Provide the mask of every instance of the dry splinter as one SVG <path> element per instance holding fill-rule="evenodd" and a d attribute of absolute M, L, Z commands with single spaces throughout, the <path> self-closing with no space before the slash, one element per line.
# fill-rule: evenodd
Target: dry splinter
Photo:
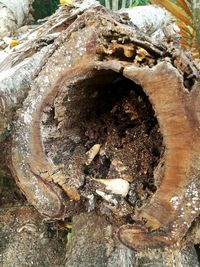
<path fill-rule="evenodd" d="M 86 165 L 90 165 L 93 160 L 98 153 L 99 153 L 101 145 L 100 144 L 96 144 L 94 145 L 86 152 L 87 158 Z"/>

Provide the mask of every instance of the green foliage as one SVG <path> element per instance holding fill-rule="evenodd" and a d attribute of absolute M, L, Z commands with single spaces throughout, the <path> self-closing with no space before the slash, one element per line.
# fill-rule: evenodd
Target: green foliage
<path fill-rule="evenodd" d="M 194 58 L 199 58 L 200 56 L 200 28 L 199 23 L 200 7 L 199 9 L 200 4 L 200 0 L 176 0 L 175 2 L 171 0 L 151 0 L 149 1 L 153 4 L 157 4 L 165 8 L 176 18 L 176 22 L 180 29 L 181 38 L 180 41 L 181 46 L 184 50 L 192 52 Z"/>
<path fill-rule="evenodd" d="M 33 12 L 33 16 L 35 20 L 41 19 L 46 17 L 50 15 L 55 12 L 56 9 L 58 8 L 59 0 L 34 0 L 33 7 L 34 11 Z M 117 9 L 125 8 L 129 7 L 133 7 L 141 5 L 147 5 L 149 2 L 149 0 L 99 0 L 100 4 L 107 7 L 107 8 L 116 10 Z"/>
<path fill-rule="evenodd" d="M 149 0 L 99 0 L 100 4 L 107 7 L 108 8 L 116 10 L 117 9 L 132 7 L 143 5 L 145 5 L 149 4 Z"/>
<path fill-rule="evenodd" d="M 200 15 L 200 0 L 193 0 L 193 18 L 194 26 L 196 33 L 197 47 L 198 45 L 199 58 L 200 56 L 200 19 L 199 21 Z"/>
<path fill-rule="evenodd" d="M 55 12 L 56 9 L 58 8 L 59 0 L 35 0 L 33 3 L 33 10 L 34 8 L 33 15 L 34 19 L 36 20 L 44 18 L 50 15 Z"/>
<path fill-rule="evenodd" d="M 130 5 L 128 6 L 133 7 L 138 6 L 145 5 L 149 4 L 149 0 L 132 0 L 134 1 L 130 1 Z"/>

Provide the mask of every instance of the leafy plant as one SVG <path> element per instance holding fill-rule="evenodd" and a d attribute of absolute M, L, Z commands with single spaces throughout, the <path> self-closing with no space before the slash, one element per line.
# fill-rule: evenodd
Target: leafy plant
<path fill-rule="evenodd" d="M 131 0 L 129 6 L 132 7 L 144 5 L 147 5 L 149 2 L 149 0 L 133 0 L 132 2 Z"/>
<path fill-rule="evenodd" d="M 178 0 L 174 1 L 166 0 L 151 0 L 149 1 L 153 4 L 157 4 L 165 8 L 170 12 L 176 17 L 177 23 L 180 29 L 181 36 L 181 40 L 180 41 L 181 45 L 184 50 L 190 50 L 192 53 L 194 58 L 199 58 L 200 44 L 199 34 L 198 31 L 199 31 L 200 27 L 199 23 L 200 9 L 198 11 L 198 5 L 196 5 L 197 10 L 196 8 L 195 10 L 194 2 L 199 2 L 200 5 L 200 0 L 193 1 L 191 0 Z M 199 43 L 197 42 L 199 39 Z"/>
<path fill-rule="evenodd" d="M 34 0 L 33 5 L 33 16 L 35 20 L 36 20 L 47 17 L 48 16 L 52 14 L 58 8 L 59 0 L 42 0 L 44 1 L 38 0 Z"/>
<path fill-rule="evenodd" d="M 149 3 L 149 0 L 100 0 L 100 3 L 108 8 L 108 9 L 117 10 L 122 8 L 133 7 L 141 5 L 145 5 Z"/>

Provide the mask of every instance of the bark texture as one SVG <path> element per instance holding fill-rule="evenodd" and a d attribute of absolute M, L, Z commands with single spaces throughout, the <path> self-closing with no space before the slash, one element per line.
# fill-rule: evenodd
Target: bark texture
<path fill-rule="evenodd" d="M 21 27 L 23 25 L 28 21 L 30 21 L 30 9 L 31 11 L 33 1 L 31 0 L 24 0 L 20 1 L 14 0 L 1 0 L 0 3 L 0 15 L 1 19 L 0 30 L 1 37 L 4 36 L 8 36 L 13 35 L 17 28 Z"/>
<path fill-rule="evenodd" d="M 5 95 L 2 107 L 3 111 L 11 112 L 10 119 L 1 125 L 3 134 L 9 121 L 13 120 L 12 137 L 12 145 L 8 147 L 10 151 L 10 169 L 18 185 L 28 200 L 41 214 L 54 219 L 61 219 L 74 215 L 73 239 L 69 245 L 67 261 L 68 266 L 115 266 L 119 254 L 122 266 L 145 266 L 147 258 L 149 266 L 156 262 L 157 266 L 178 266 L 174 259 L 179 259 L 185 267 L 192 256 L 194 260 L 193 266 L 198 266 L 193 247 L 188 243 L 194 241 L 187 232 L 199 214 L 199 159 L 200 151 L 199 134 L 199 71 L 190 58 L 176 47 L 177 41 L 173 28 L 163 23 L 163 34 L 160 43 L 152 37 L 156 30 L 143 32 L 135 26 L 126 13 L 112 13 L 94 3 L 93 7 L 84 12 L 87 2 L 73 9 L 62 7 L 58 13 L 62 15 L 62 10 L 69 12 L 57 26 L 51 26 L 52 32 L 60 31 L 59 36 L 52 35 L 51 43 L 34 72 L 34 79 L 29 86 L 29 91 L 19 96 L 15 91 L 10 103 Z M 130 189 L 125 197 L 115 194 L 101 183 L 102 179 L 108 182 L 116 178 L 127 181 Z M 136 254 L 122 245 L 119 240 L 129 248 L 144 252 Z M 28 40 L 29 55 L 34 53 Z M 16 113 L 9 107 L 20 107 Z M 27 57 L 27 53 L 22 50 L 21 57 Z M 86 221 L 81 232 L 78 227 Z M 47 23 L 43 31 L 49 33 Z M 94 145 L 101 148 L 94 153 Z M 160 250 L 154 251 L 147 252 L 152 247 Z M 169 247 L 162 253 L 161 247 Z M 97 247 L 92 245 L 96 239 Z M 187 255 L 188 248 L 192 254 Z M 90 215 L 84 213 L 94 211 Z M 162 264 L 158 255 L 162 256 Z M 56 16 L 49 21 L 55 21 Z"/>
<path fill-rule="evenodd" d="M 46 267 L 51 266 L 58 266 L 62 267 L 65 266 L 65 250 L 67 231 L 68 230 L 59 228 L 57 222 L 47 221 L 31 206 L 26 201 L 20 192 L 12 178 L 7 176 L 0 177 L 0 232 L 0 266 L 6 267 L 19 266 L 23 267 L 28 266 L 42 266 Z"/>
<path fill-rule="evenodd" d="M 121 244 L 117 238 L 116 233 L 116 229 L 111 225 L 108 222 L 104 217 L 99 217 L 97 214 L 92 213 L 88 214 L 80 214 L 74 217 L 73 222 L 72 240 L 67 245 L 65 266 L 75 267 L 79 266 L 81 267 L 85 266 L 92 267 L 110 267 L 114 266 L 119 267 L 121 266 L 126 267 L 163 267 L 168 266 L 172 267 L 187 266 L 195 267 L 199 266 L 198 260 L 195 249 L 190 245 L 182 249 L 177 248 L 169 249 L 163 251 L 159 249 L 149 250 L 145 250 L 138 252 L 129 249 Z"/>

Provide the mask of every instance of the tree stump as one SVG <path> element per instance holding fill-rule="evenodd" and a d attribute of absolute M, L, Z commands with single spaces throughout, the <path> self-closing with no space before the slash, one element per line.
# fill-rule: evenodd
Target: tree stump
<path fill-rule="evenodd" d="M 117 247 L 121 246 L 126 255 L 123 266 L 129 266 L 127 259 L 138 267 L 145 263 L 144 257 L 138 264 L 134 258 L 134 253 L 122 246 L 121 242 L 126 246 L 137 251 L 143 250 L 143 257 L 148 249 L 164 249 L 171 265 L 176 251 L 182 260 L 185 256 L 184 248 L 193 240 L 188 231 L 199 215 L 199 157 L 200 153 L 199 138 L 199 71 L 190 57 L 179 49 L 170 34 L 165 35 L 165 42 L 155 44 L 149 36 L 143 33 L 123 14 L 111 13 L 99 5 L 84 12 L 75 19 L 71 14 L 59 28 L 63 30 L 44 57 L 36 71 L 27 96 L 16 112 L 13 119 L 12 138 L 8 162 L 13 176 L 29 202 L 43 215 L 55 219 L 62 219 L 82 213 L 93 212 L 97 219 L 97 228 L 106 225 L 112 228 L 113 244 Z M 97 247 L 102 253 L 100 259 L 105 263 L 87 263 L 87 266 L 110 266 L 101 258 L 111 257 L 110 250 L 99 242 Z M 6 113 L 10 108 L 5 96 L 2 107 Z M 127 192 L 121 192 L 121 182 L 129 186 Z M 68 266 L 81 266 L 80 262 L 74 265 L 68 256 Z M 87 214 L 88 222 L 86 229 L 90 234 L 90 218 Z M 74 232 L 74 241 L 80 235 Z M 73 249 L 69 249 L 69 254 L 73 257 Z M 93 258 L 98 258 L 98 253 L 94 252 Z M 193 266 L 198 266 L 194 257 Z M 195 256 L 193 249 L 190 255 Z M 95 240 L 95 236 L 87 240 Z M 163 266 L 167 263 L 163 259 Z M 78 256 L 82 258 L 82 252 Z"/>

